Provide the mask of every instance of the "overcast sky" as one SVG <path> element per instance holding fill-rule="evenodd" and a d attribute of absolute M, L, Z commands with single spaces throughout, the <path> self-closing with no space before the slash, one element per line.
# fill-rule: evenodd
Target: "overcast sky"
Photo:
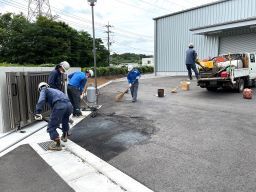
<path fill-rule="evenodd" d="M 98 0 L 95 8 L 94 6 L 96 38 L 101 38 L 106 45 L 107 39 L 106 26 L 108 23 L 113 27 L 110 27 L 111 32 L 110 37 L 112 44 L 110 48 L 111 52 L 122 53 L 128 52 L 133 53 L 139 53 L 148 55 L 153 54 L 153 49 L 154 41 L 153 37 L 154 33 L 154 25 L 153 18 L 193 7 L 216 1 L 217 0 Z M 58 20 L 62 20 L 78 30 L 84 30 L 92 34 L 92 30 L 91 7 L 88 5 L 87 0 L 49 0 L 52 14 L 57 16 Z M 0 0 L 0 13 L 13 12 L 17 13 L 22 12 L 27 15 L 28 0 Z"/>

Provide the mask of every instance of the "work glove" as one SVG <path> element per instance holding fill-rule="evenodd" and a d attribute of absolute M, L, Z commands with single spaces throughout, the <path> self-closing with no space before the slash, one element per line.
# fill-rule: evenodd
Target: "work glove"
<path fill-rule="evenodd" d="M 43 119 L 42 115 L 40 114 L 35 114 L 34 118 L 36 119 L 34 120 L 38 120 L 38 121 Z"/>
<path fill-rule="evenodd" d="M 129 85 L 129 88 L 133 87 L 132 86 L 131 82 Z"/>
<path fill-rule="evenodd" d="M 81 101 L 86 95 L 86 93 L 82 93 L 80 96 Z"/>
<path fill-rule="evenodd" d="M 140 76 L 137 76 L 136 79 L 140 79 Z"/>

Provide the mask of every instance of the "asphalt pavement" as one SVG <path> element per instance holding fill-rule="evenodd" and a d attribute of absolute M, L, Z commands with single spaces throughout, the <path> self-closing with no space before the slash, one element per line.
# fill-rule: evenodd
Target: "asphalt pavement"
<path fill-rule="evenodd" d="M 163 78 L 140 80 L 138 102 L 132 104 L 130 95 L 126 94 L 123 102 L 115 102 L 114 98 L 118 91 L 124 90 L 127 86 L 127 82 L 115 82 L 101 89 L 101 95 L 98 102 L 103 105 L 97 117 L 84 120 L 73 129 L 73 141 L 104 159 L 109 163 L 142 183 L 151 189 L 157 192 L 184 191 L 194 192 L 207 191 L 256 191 L 256 164 L 255 160 L 256 144 L 256 115 L 255 111 L 256 97 L 251 100 L 242 99 L 242 94 L 229 91 L 220 90 L 216 92 L 209 92 L 197 86 L 196 81 L 192 81 L 189 92 L 178 89 L 178 93 L 171 93 L 171 89 L 176 87 L 186 77 L 169 77 Z M 157 90 L 161 88 L 165 89 L 166 96 L 162 99 L 156 96 Z"/>

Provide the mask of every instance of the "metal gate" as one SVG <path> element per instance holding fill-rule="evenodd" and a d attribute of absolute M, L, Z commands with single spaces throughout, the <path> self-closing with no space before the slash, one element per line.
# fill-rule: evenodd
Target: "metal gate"
<path fill-rule="evenodd" d="M 31 112 L 35 111 L 36 104 L 39 98 L 38 85 L 41 82 L 48 82 L 49 72 L 6 72 L 7 87 L 8 99 L 9 109 L 9 113 L 11 124 L 11 129 L 18 129 L 27 125 L 35 121 L 33 116 Z M 41 115 L 45 116 L 49 114 L 50 109 L 46 104 Z M 62 89 L 65 93 L 65 85 L 66 75 L 62 75 Z"/>

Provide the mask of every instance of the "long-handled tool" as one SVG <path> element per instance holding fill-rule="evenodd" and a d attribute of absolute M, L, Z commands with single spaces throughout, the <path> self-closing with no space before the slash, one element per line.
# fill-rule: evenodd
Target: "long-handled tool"
<path fill-rule="evenodd" d="M 116 102 L 120 102 L 122 99 L 125 93 L 127 93 L 130 88 L 130 86 L 123 91 L 124 92 L 120 92 L 116 95 L 115 100 Z M 131 86 L 133 86 L 136 80 L 136 78 L 133 82 L 132 84 L 131 82 Z"/>
<path fill-rule="evenodd" d="M 48 123 L 50 121 L 44 117 L 42 117 L 42 120 Z M 32 112 L 30 112 L 33 116 L 37 116 L 38 115 Z M 58 128 L 62 130 L 62 128 L 60 127 L 56 127 Z"/>
<path fill-rule="evenodd" d="M 82 101 L 85 105 L 85 107 L 81 110 L 84 111 L 91 111 L 91 115 L 89 115 L 93 118 L 96 117 L 97 113 L 98 108 L 99 110 L 98 106 L 91 106 L 86 102 L 87 98 L 86 96 L 81 99 Z M 86 109 L 88 106 L 89 110 Z"/>
<path fill-rule="evenodd" d="M 115 100 L 116 102 L 120 102 L 122 99 L 124 95 L 129 89 L 131 87 L 128 87 L 128 88 L 124 90 L 124 91 L 119 93 L 116 95 Z"/>

